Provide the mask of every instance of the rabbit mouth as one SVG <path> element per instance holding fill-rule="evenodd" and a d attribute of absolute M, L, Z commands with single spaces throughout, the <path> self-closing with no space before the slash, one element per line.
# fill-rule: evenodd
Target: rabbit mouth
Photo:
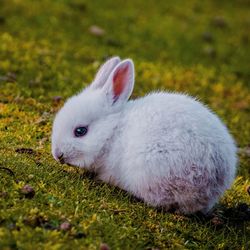
<path fill-rule="evenodd" d="M 70 163 L 70 159 L 67 157 L 65 157 L 62 153 L 62 155 L 58 157 L 57 161 L 61 164 L 65 164 L 69 166 L 74 166 Z"/>
<path fill-rule="evenodd" d="M 65 158 L 64 161 L 65 164 L 72 167 L 84 168 L 86 165 L 85 161 L 82 159 L 77 159 L 73 158 L 75 159 L 69 158 Z"/>
<path fill-rule="evenodd" d="M 72 161 L 71 162 L 69 158 L 64 158 L 64 162 L 63 163 L 69 166 L 76 166 L 76 164 L 73 164 Z"/>
<path fill-rule="evenodd" d="M 75 167 L 76 166 L 69 163 L 65 163 L 66 165 L 71 167 Z"/>

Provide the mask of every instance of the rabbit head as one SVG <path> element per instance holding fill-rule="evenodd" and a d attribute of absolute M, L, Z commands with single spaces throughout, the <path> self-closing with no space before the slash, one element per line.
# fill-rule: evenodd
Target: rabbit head
<path fill-rule="evenodd" d="M 70 98 L 56 115 L 53 125 L 52 138 L 52 153 L 55 159 L 60 162 L 88 169 L 93 165 L 102 152 L 104 148 L 113 134 L 119 120 L 114 118 L 123 108 L 132 92 L 134 84 L 134 68 L 132 60 L 128 59 L 122 61 L 117 57 L 113 57 L 101 66 L 92 84 L 76 95 Z"/>

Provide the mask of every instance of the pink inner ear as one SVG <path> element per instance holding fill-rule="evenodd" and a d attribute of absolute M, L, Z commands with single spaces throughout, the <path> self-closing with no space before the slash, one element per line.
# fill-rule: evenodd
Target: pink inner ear
<path fill-rule="evenodd" d="M 115 102 L 117 99 L 121 94 L 125 88 L 126 85 L 128 80 L 128 76 L 129 66 L 127 65 L 124 67 L 122 67 L 118 69 L 113 78 L 113 84 L 114 98 Z"/>

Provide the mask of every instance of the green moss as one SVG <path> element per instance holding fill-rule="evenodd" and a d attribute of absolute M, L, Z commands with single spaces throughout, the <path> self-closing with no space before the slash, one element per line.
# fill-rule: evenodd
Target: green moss
<path fill-rule="evenodd" d="M 250 178 L 249 157 L 244 151 L 249 146 L 250 134 L 249 108 L 250 104 L 249 79 L 250 74 L 249 15 L 249 4 L 245 1 L 152 1 L 122 1 L 100 0 L 90 1 L 72 0 L 38 1 L 2 0 L 0 11 L 0 165 L 11 170 L 15 175 L 5 169 L 0 169 L 0 249 L 98 249 L 101 243 L 105 242 L 113 249 L 148 249 L 152 248 L 193 249 L 249 249 L 250 223 L 244 209 L 250 205 L 250 197 L 246 191 Z M 225 194 L 216 208 L 214 218 L 205 218 L 198 216 L 182 216 L 155 210 L 135 200 L 123 191 L 92 179 L 87 174 L 73 168 L 58 165 L 51 157 L 50 148 L 51 125 L 54 115 L 65 99 L 81 89 L 90 82 L 100 64 L 111 55 L 134 58 L 136 66 L 136 82 L 133 98 L 144 95 L 150 91 L 158 89 L 185 92 L 197 97 L 212 108 L 224 121 L 231 131 L 241 149 L 237 179 L 231 189 Z M 26 198 L 21 189 L 26 183 L 35 189 L 34 198 Z M 104 36 L 95 36 L 89 32 L 90 25 L 98 25 L 105 30 Z M 60 230 L 60 224 L 66 221 L 72 225 L 68 230 Z M 62 100 L 54 100 L 54 96 L 61 96 Z M 30 148 L 34 150 L 26 151 L 21 148 Z"/>

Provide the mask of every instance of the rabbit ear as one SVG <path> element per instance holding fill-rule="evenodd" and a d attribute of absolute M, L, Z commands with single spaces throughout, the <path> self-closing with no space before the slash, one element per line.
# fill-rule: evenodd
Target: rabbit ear
<path fill-rule="evenodd" d="M 132 60 L 130 59 L 126 59 L 118 64 L 109 76 L 109 77 L 106 84 L 105 84 L 104 88 L 108 97 L 108 98 L 112 105 L 117 102 L 122 103 L 127 101 L 131 94 L 133 90 L 134 84 L 134 65 Z"/>
<path fill-rule="evenodd" d="M 96 75 L 94 80 L 90 86 L 90 87 L 95 89 L 100 88 L 102 88 L 106 82 L 110 74 L 117 64 L 121 61 L 119 57 L 112 57 L 103 64 L 98 71 Z"/>

